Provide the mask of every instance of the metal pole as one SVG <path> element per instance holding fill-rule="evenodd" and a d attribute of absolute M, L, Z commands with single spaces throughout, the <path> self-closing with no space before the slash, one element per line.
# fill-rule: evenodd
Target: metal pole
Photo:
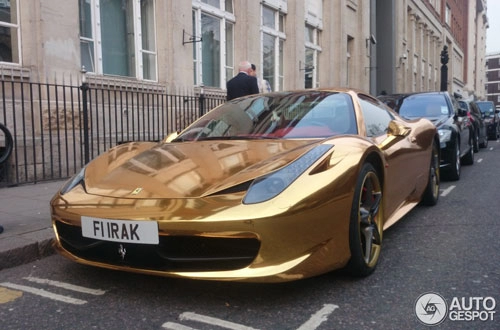
<path fill-rule="evenodd" d="M 86 71 L 84 67 L 82 67 L 82 84 L 80 88 L 82 91 L 82 95 L 83 117 L 83 127 L 84 149 L 84 164 L 87 164 L 89 161 L 89 130 L 88 115 L 87 92 L 89 90 L 89 86 L 86 80 Z"/>
<path fill-rule="evenodd" d="M 199 107 L 199 117 L 203 116 L 204 112 L 205 112 L 204 108 L 205 102 L 204 90 L 204 86 L 202 83 L 200 86 Z"/>

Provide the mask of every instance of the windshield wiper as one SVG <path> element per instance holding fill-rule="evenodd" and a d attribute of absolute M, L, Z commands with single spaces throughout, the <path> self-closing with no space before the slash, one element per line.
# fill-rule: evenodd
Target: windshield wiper
<path fill-rule="evenodd" d="M 214 140 L 250 140 L 271 139 L 276 139 L 276 137 L 267 135 L 234 135 L 232 136 L 221 136 L 201 137 L 199 138 L 195 141 Z"/>

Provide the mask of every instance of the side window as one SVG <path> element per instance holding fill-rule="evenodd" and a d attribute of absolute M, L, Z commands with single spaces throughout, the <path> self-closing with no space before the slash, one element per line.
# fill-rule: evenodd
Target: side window
<path fill-rule="evenodd" d="M 385 106 L 385 105 L 378 100 L 374 98 L 364 94 L 358 94 L 365 122 L 366 128 L 367 136 L 371 137 L 386 134 L 389 122 L 395 118 L 390 112 Z"/>
<path fill-rule="evenodd" d="M 459 102 L 453 97 L 450 97 L 453 109 L 454 114 L 458 113 L 458 111 L 460 108 Z"/>

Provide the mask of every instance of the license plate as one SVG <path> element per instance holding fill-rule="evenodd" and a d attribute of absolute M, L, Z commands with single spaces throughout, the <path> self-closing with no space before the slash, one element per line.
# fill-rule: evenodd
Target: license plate
<path fill-rule="evenodd" d="M 146 244 L 159 244 L 158 229 L 156 221 L 139 221 L 127 220 L 105 219 L 82 216 L 81 218 L 82 234 L 85 237 L 101 240 L 127 243 Z"/>

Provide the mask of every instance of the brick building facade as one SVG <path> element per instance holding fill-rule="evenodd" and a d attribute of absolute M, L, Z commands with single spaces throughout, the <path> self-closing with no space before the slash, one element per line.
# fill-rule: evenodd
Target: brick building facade
<path fill-rule="evenodd" d="M 66 76 L 79 77 L 83 65 L 91 82 L 96 79 L 123 83 L 138 82 L 144 85 L 181 86 L 190 88 L 203 87 L 225 93 L 225 82 L 235 74 L 239 60 L 247 59 L 256 64 L 260 75 L 270 81 L 274 91 L 315 87 L 346 86 L 358 88 L 374 94 L 381 92 L 403 92 L 436 89 L 439 85 L 439 55 L 444 45 L 448 46 L 450 56 L 449 71 L 449 91 L 484 98 L 484 80 L 484 36 L 487 25 L 485 0 L 384 0 L 265 0 L 259 1 L 237 0 L 81 0 L 77 1 L 3 0 L 0 4 L 0 26 L 4 35 L 0 39 L 1 47 L 0 70 L 3 75 L 43 80 Z"/>
<path fill-rule="evenodd" d="M 500 53 L 491 53 L 486 56 L 487 74 L 487 81 L 485 85 L 486 93 L 487 100 L 494 102 L 496 107 L 500 109 Z"/>

